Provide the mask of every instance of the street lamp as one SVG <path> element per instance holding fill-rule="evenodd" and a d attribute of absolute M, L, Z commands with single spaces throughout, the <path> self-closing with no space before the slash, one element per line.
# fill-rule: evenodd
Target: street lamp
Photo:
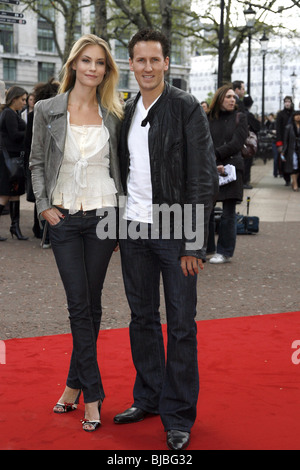
<path fill-rule="evenodd" d="M 250 95 L 251 85 L 251 48 L 252 32 L 255 22 L 256 11 L 252 8 L 251 3 L 249 3 L 247 8 L 244 12 L 245 19 L 246 21 L 246 25 L 248 29 L 248 80 L 247 89 L 248 95 Z"/>
<path fill-rule="evenodd" d="M 295 101 L 295 93 L 296 83 L 297 75 L 294 70 L 292 75 L 291 73 L 291 79 L 292 89 L 292 93 L 293 101 Z"/>
<path fill-rule="evenodd" d="M 262 127 L 264 130 L 265 124 L 265 59 L 267 52 L 269 40 L 266 35 L 265 30 L 263 36 L 260 40 L 262 56 L 263 57 L 262 74 Z"/>

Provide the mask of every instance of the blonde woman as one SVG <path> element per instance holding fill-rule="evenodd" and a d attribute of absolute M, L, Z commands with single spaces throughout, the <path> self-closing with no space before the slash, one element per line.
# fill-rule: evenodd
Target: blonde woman
<path fill-rule="evenodd" d="M 83 430 L 90 432 L 95 431 L 100 425 L 100 409 L 105 395 L 97 360 L 97 341 L 101 318 L 101 293 L 109 261 L 116 246 L 116 239 L 98 239 L 96 232 L 98 222 L 97 209 L 113 208 L 117 206 L 117 196 L 121 191 L 121 187 L 117 155 L 118 139 L 122 116 L 122 109 L 116 90 L 118 71 L 106 42 L 94 35 L 85 35 L 76 42 L 64 67 L 64 73 L 59 93 L 56 97 L 38 102 L 35 106 L 32 146 L 30 160 L 33 187 L 38 212 L 49 224 L 50 240 L 64 287 L 66 292 L 73 343 L 73 351 L 65 390 L 53 410 L 56 414 L 76 410 L 80 393 L 83 392 L 85 407 Z"/>

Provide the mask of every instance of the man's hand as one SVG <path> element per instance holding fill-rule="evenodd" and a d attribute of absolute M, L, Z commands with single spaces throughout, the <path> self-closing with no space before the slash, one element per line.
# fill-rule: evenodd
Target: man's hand
<path fill-rule="evenodd" d="M 199 273 L 199 267 L 202 271 L 205 268 L 201 259 L 198 259 L 192 256 L 183 256 L 185 257 L 181 257 L 181 267 L 184 275 L 186 276 L 190 275 L 194 276 L 194 275 Z"/>

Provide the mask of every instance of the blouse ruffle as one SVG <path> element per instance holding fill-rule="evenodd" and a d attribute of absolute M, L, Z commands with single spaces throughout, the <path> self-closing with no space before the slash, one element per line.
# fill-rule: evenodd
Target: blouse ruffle
<path fill-rule="evenodd" d="M 69 116 L 68 112 L 68 121 L 67 132 L 64 155 L 55 190 L 53 194 L 53 205 L 60 205 L 69 210 L 70 214 L 74 214 L 82 208 L 84 210 L 90 210 L 103 207 L 109 207 L 116 206 L 117 202 L 116 196 L 117 192 L 114 181 L 111 177 L 109 171 L 109 131 L 103 124 L 100 126 L 82 126 L 70 125 Z"/>

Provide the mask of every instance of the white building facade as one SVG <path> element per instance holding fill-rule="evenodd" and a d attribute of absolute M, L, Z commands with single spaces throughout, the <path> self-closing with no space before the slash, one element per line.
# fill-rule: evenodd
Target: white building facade
<path fill-rule="evenodd" d="M 297 42 L 292 40 L 282 40 L 279 38 L 270 38 L 268 50 L 265 59 L 265 114 L 272 113 L 276 114 L 279 110 L 283 108 L 283 100 L 286 95 L 293 97 L 296 110 L 300 108 L 300 50 L 297 46 Z M 203 55 L 191 58 L 190 90 L 200 101 L 204 101 L 216 91 L 217 85 L 217 79 L 218 57 L 210 55 Z M 251 64 L 251 96 L 254 101 L 251 111 L 261 116 L 262 109 L 263 67 L 263 62 L 259 42 L 253 40 Z M 244 81 L 247 90 L 248 62 L 248 54 L 246 44 L 234 64 L 232 76 L 232 81 L 236 80 L 240 80 Z"/>

